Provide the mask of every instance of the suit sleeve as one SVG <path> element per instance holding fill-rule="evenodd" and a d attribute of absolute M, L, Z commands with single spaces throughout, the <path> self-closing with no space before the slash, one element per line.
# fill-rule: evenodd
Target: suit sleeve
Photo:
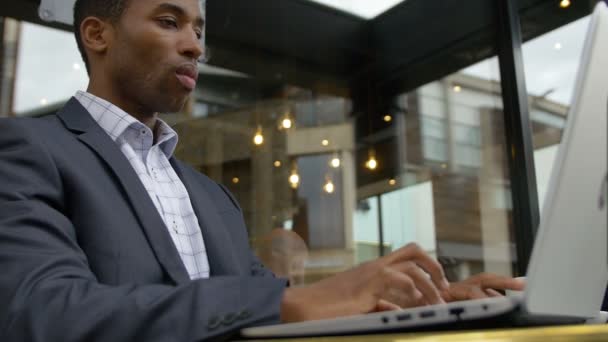
<path fill-rule="evenodd" d="M 278 323 L 280 316 L 280 304 L 286 281 L 269 277 L 222 277 L 193 281 L 181 286 L 158 284 L 127 284 L 120 286 L 111 286 L 100 283 L 88 266 L 87 258 L 78 243 L 78 230 L 70 221 L 62 184 L 62 175 L 37 135 L 28 132 L 29 126 L 22 121 L 5 119 L 0 122 L 0 341 L 62 341 L 195 341 L 230 337 L 242 327 Z"/>

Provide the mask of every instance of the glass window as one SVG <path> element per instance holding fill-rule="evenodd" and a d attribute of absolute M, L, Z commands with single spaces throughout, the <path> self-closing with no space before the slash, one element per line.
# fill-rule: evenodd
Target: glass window
<path fill-rule="evenodd" d="M 530 94 L 530 112 L 532 124 L 537 185 L 540 209 L 543 207 L 550 177 L 556 155 L 572 100 L 576 78 L 583 49 L 584 40 L 590 20 L 589 15 L 567 24 L 527 42 L 523 46 L 523 55 L 527 87 Z"/>
<path fill-rule="evenodd" d="M 381 254 L 380 249 L 379 207 L 377 196 L 369 198 L 363 199 L 357 202 L 356 210 L 354 216 L 354 240 L 356 255 L 355 262 L 359 263 L 377 258 Z M 386 251 L 386 248 L 382 253 L 383 255 Z"/>
<path fill-rule="evenodd" d="M 22 23 L 17 63 L 16 84 L 14 96 L 14 111 L 18 116 L 39 114 L 52 111 L 51 107 L 56 109 L 79 89 L 85 89 L 88 83 L 88 78 L 83 61 L 78 51 L 76 42 L 73 33 L 28 23 Z"/>
<path fill-rule="evenodd" d="M 241 204 L 254 249 L 268 265 L 277 265 L 277 260 L 267 260 L 268 237 L 280 236 L 301 241 L 307 251 L 298 271 L 276 266 L 275 273 L 288 272 L 299 274 L 298 281 L 309 283 L 390 252 L 410 242 L 415 242 L 442 261 L 454 281 L 481 271 L 511 275 L 515 261 L 510 223 L 511 200 L 506 161 L 500 78 L 496 59 L 487 59 L 473 66 L 421 85 L 412 90 L 397 92 L 386 99 L 376 98 L 372 95 L 338 91 L 319 80 L 311 87 L 299 83 L 297 77 L 289 81 L 276 77 L 270 80 L 259 76 L 209 75 L 203 69 L 192 109 L 206 114 L 185 113 L 164 115 L 180 134 L 179 157 L 229 187 Z M 370 114 L 369 107 L 384 100 L 388 111 Z M 290 261 L 289 251 L 280 255 L 282 265 Z M 223 62 L 212 58 L 210 64 Z"/>
<path fill-rule="evenodd" d="M 375 184 L 381 200 L 382 240 L 391 251 L 409 242 L 415 242 L 442 261 L 451 279 L 460 279 L 480 271 L 485 271 L 510 275 L 515 261 L 510 223 L 511 202 L 505 154 L 504 128 L 497 59 L 489 59 L 399 96 L 401 107 L 414 108 L 397 117 L 396 127 L 422 127 L 420 133 L 407 129 L 395 133 L 403 136 L 394 140 L 404 145 L 397 146 L 389 157 L 399 161 L 386 181 Z"/>

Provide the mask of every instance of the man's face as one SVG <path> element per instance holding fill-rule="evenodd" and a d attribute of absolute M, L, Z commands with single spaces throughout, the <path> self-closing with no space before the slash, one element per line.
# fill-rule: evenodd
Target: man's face
<path fill-rule="evenodd" d="M 183 107 L 190 93 L 194 90 L 198 74 L 197 61 L 203 52 L 201 37 L 203 30 L 202 8 L 199 0 L 132 0 L 115 27 L 114 38 L 107 55 L 105 72 L 109 72 L 111 86 L 122 102 L 129 103 L 144 113 L 165 112 L 177 112 Z"/>

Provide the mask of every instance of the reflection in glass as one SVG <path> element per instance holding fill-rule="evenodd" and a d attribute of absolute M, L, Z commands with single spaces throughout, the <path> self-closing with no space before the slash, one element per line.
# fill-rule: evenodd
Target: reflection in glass
<path fill-rule="evenodd" d="M 189 114 L 165 116 L 181 135 L 178 156 L 216 180 L 228 186 L 241 205 L 249 230 L 251 242 L 258 254 L 281 274 L 292 278 L 286 267 L 275 259 L 292 264 L 291 259 L 275 247 L 268 247 L 270 236 L 297 236 L 307 248 L 297 273 L 303 283 L 311 282 L 388 253 L 408 243 L 415 242 L 444 263 L 452 279 L 460 279 L 481 270 L 511 275 L 514 261 L 510 229 L 510 198 L 506 164 L 502 104 L 499 82 L 490 78 L 498 67 L 493 61 L 483 61 L 486 78 L 459 72 L 394 97 L 394 110 L 379 116 L 384 128 L 366 130 L 362 137 L 355 130 L 355 120 L 350 119 L 352 104 L 348 98 L 313 93 L 306 89 L 285 85 L 279 97 L 259 98 L 247 88 L 248 78 L 236 79 L 243 85 L 224 92 L 214 92 L 215 101 L 227 104 L 208 111 L 206 116 L 199 117 Z M 257 133 L 263 134 L 264 142 L 258 145 L 250 138 Z M 294 126 L 285 130 L 286 107 Z M 215 106 L 208 101 L 196 100 L 211 109 Z M 234 103 L 235 98 L 251 100 Z M 237 176 L 240 182 L 231 182 Z"/>
<path fill-rule="evenodd" d="M 392 113 L 397 129 L 389 126 L 385 139 L 376 141 L 377 145 L 383 146 L 384 157 L 391 161 L 391 165 L 377 176 L 360 171 L 363 176 L 358 178 L 358 194 L 364 202 L 379 201 L 377 208 L 381 244 L 385 245 L 387 253 L 408 243 L 415 242 L 431 255 L 437 256 L 444 265 L 451 279 L 461 279 L 481 271 L 511 275 L 515 259 L 511 230 L 510 193 L 505 153 L 504 125 L 499 81 L 492 78 L 498 68 L 496 60 L 486 60 L 473 67 L 477 72 L 473 75 L 465 70 L 397 96 L 393 107 L 405 110 Z"/>

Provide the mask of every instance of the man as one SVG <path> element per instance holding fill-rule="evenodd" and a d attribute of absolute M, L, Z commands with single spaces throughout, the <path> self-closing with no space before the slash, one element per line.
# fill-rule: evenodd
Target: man
<path fill-rule="evenodd" d="M 499 295 L 494 289 L 521 289 L 523 284 L 515 280 L 484 274 L 460 283 L 448 285 L 440 265 L 415 245 L 409 245 L 387 256 L 309 286 L 292 288 L 265 269 L 251 253 L 239 205 L 225 188 L 171 157 L 177 141 L 176 133 L 156 116 L 160 112 L 178 112 L 196 86 L 197 60 L 203 53 L 200 38 L 204 26 L 199 0 L 77 0 L 75 7 L 75 34 L 91 79 L 86 93 L 78 92 L 58 114 L 40 119 L 6 119 L 0 123 L 0 289 L 0 341 L 191 341 L 228 337 L 246 326 L 326 318 L 455 300 Z"/>

